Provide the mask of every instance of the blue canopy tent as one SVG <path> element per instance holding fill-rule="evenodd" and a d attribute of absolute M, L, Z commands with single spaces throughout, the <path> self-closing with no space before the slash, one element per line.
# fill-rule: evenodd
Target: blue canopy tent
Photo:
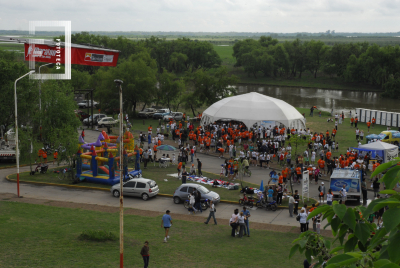
<path fill-rule="evenodd" d="M 353 147 L 353 149 L 360 151 L 364 151 L 371 152 L 371 154 L 372 158 L 375 158 L 379 157 L 384 160 L 382 161 L 385 163 L 391 161 L 393 157 L 397 157 L 398 155 L 398 146 L 384 142 L 379 141 L 375 142 L 359 146 L 360 147 Z"/>

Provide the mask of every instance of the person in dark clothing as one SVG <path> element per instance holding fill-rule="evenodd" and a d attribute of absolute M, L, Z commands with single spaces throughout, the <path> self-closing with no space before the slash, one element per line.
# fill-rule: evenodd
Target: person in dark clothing
<path fill-rule="evenodd" d="M 140 253 L 142 255 L 144 262 L 144 268 L 147 268 L 149 264 L 149 245 L 148 247 L 149 242 L 147 241 L 145 241 L 144 245 L 141 250 Z"/>
<path fill-rule="evenodd" d="M 196 190 L 195 195 L 195 207 L 198 211 L 199 209 L 202 214 L 201 198 L 201 194 L 200 191 Z"/>
<path fill-rule="evenodd" d="M 182 174 L 181 172 L 182 180 L 182 184 L 186 184 L 186 181 L 187 177 L 189 174 L 190 173 L 186 172 L 185 165 L 183 165 L 182 168 Z"/>
<path fill-rule="evenodd" d="M 377 197 L 380 189 L 380 183 L 378 182 L 378 178 L 375 178 L 375 179 L 373 183 L 374 197 Z"/>
<path fill-rule="evenodd" d="M 363 204 L 366 204 L 367 202 L 367 186 L 366 182 L 365 177 L 363 177 L 361 185 L 362 191 L 363 200 Z"/>
<path fill-rule="evenodd" d="M 295 201 L 294 206 L 294 214 L 296 214 L 297 216 L 298 212 L 298 207 L 300 199 L 298 192 L 298 190 L 295 190 L 295 192 L 294 197 L 293 195 Z"/>
<path fill-rule="evenodd" d="M 279 184 L 277 191 L 277 204 L 280 205 L 282 204 L 283 190 L 283 188 L 281 184 Z"/>
<path fill-rule="evenodd" d="M 198 166 L 198 176 L 202 177 L 202 171 L 201 170 L 202 166 L 202 162 L 198 159 L 197 158 Z"/>

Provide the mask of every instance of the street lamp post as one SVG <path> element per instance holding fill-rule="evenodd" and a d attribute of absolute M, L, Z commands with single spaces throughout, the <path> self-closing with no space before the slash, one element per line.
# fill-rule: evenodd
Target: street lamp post
<path fill-rule="evenodd" d="M 14 137 L 16 145 L 16 153 L 17 171 L 17 191 L 18 197 L 20 197 L 19 184 L 19 150 L 18 131 L 18 126 L 17 107 L 17 95 L 16 86 L 18 81 L 26 76 L 34 73 L 35 71 L 33 70 L 31 71 L 17 79 L 14 84 L 15 103 L 15 137 Z"/>
<path fill-rule="evenodd" d="M 122 172 L 124 171 L 123 166 L 123 135 L 122 137 L 123 131 L 123 114 L 122 110 L 123 106 L 122 97 L 122 87 L 123 81 L 115 78 L 114 83 L 115 81 L 117 88 L 119 85 L 120 105 L 120 114 L 119 119 L 120 123 L 119 127 L 120 149 L 120 268 L 123 268 L 123 253 L 124 249 L 123 240 L 123 179 L 125 174 Z"/>

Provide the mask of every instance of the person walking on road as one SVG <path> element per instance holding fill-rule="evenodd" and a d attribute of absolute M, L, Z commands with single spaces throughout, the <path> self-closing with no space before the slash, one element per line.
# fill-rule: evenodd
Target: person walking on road
<path fill-rule="evenodd" d="M 249 218 L 251 215 L 250 216 L 250 211 L 245 207 L 244 206 L 242 212 L 245 217 L 244 223 L 245 225 L 244 232 L 245 236 L 247 234 L 248 237 L 250 237 L 249 226 Z"/>
<path fill-rule="evenodd" d="M 149 242 L 147 241 L 145 241 L 144 245 L 141 250 L 140 253 L 142 255 L 144 262 L 144 268 L 147 268 L 149 264 Z"/>
<path fill-rule="evenodd" d="M 298 207 L 300 198 L 298 192 L 298 190 L 295 190 L 294 199 L 295 200 L 294 203 L 294 214 L 296 214 L 297 216 L 298 212 Z"/>
<path fill-rule="evenodd" d="M 210 200 L 210 211 L 209 216 L 206 221 L 206 222 L 203 223 L 208 224 L 209 220 L 210 222 L 211 217 L 213 217 L 214 223 L 216 226 L 217 224 L 217 222 L 215 216 L 215 205 L 214 205 L 212 200 Z"/>
<path fill-rule="evenodd" d="M 202 163 L 197 157 L 198 167 L 198 175 L 199 177 L 203 177 L 202 174 L 201 167 L 202 169 Z"/>
<path fill-rule="evenodd" d="M 318 188 L 319 194 L 319 201 L 320 203 L 322 198 L 322 202 L 323 204 L 325 200 L 323 199 L 325 199 L 326 189 L 324 185 L 324 182 L 321 182 L 321 184 Z"/>
<path fill-rule="evenodd" d="M 147 164 L 149 160 L 149 155 L 148 150 L 144 150 L 143 153 L 144 168 L 147 169 Z"/>
<path fill-rule="evenodd" d="M 295 201 L 292 195 L 290 193 L 288 202 L 289 206 L 289 213 L 290 217 L 294 217 L 293 216 L 294 203 Z"/>
<path fill-rule="evenodd" d="M 305 209 L 303 208 L 302 208 L 300 213 L 299 215 L 300 219 L 299 220 L 301 227 L 301 233 L 305 232 L 307 229 L 306 224 L 306 220 L 308 216 L 308 214 L 307 214 Z"/>
<path fill-rule="evenodd" d="M 170 238 L 168 234 L 169 234 L 169 230 L 172 225 L 172 219 L 170 215 L 169 216 L 170 212 L 169 210 L 166 211 L 166 215 L 165 213 L 162 218 L 161 227 L 164 227 L 165 231 L 165 235 L 164 242 L 165 244 L 169 238 Z"/>
<path fill-rule="evenodd" d="M 366 182 L 365 177 L 363 177 L 361 185 L 362 191 L 363 200 L 363 204 L 367 204 L 367 186 Z"/>
<path fill-rule="evenodd" d="M 345 204 L 347 199 L 347 192 L 345 188 L 345 185 L 343 185 L 343 187 L 340 191 L 341 197 L 342 197 L 341 201 L 342 199 L 342 204 L 346 205 Z"/>

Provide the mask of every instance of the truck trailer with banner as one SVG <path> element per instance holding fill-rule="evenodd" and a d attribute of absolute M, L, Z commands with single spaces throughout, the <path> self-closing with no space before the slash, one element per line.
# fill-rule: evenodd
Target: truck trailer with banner
<path fill-rule="evenodd" d="M 361 192 L 362 170 L 356 170 L 348 168 L 339 168 L 334 170 L 330 179 L 330 187 L 329 187 L 332 191 L 334 201 L 335 200 L 340 200 L 341 196 L 340 192 L 344 185 L 345 187 L 347 196 L 347 200 L 355 200 L 360 201 L 361 196 Z"/>

